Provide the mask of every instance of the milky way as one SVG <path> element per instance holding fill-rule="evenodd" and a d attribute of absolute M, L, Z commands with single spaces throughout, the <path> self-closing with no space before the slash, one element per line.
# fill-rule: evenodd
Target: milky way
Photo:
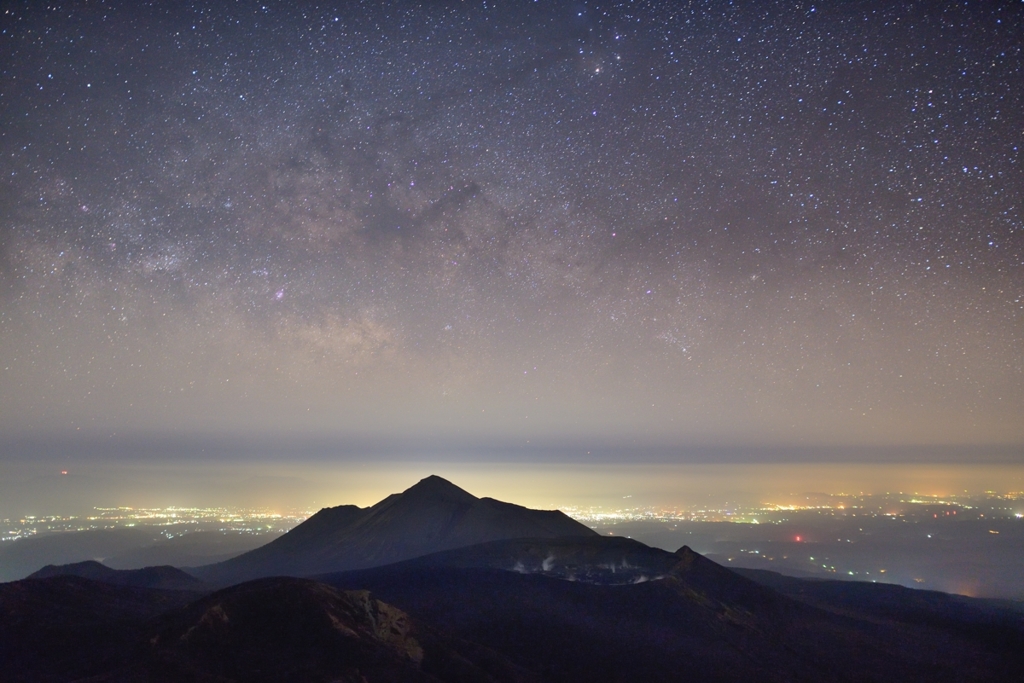
<path fill-rule="evenodd" d="M 289 3 L 8 3 L 0 35 L 0 430 L 12 434 L 315 434 L 333 438 L 431 438 L 687 444 L 859 445 L 1024 443 L 1024 140 L 1024 12 L 1020 3 L 491 2 L 347 3 L 333 10 Z"/>

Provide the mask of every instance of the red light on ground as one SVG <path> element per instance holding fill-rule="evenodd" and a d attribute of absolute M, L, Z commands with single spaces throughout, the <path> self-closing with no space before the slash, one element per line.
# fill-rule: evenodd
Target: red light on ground
<path fill-rule="evenodd" d="M 68 473 L 68 471 L 66 470 L 62 470 L 61 473 L 61 475 L 67 475 Z"/>
<path fill-rule="evenodd" d="M 795 538 L 796 542 L 801 542 L 802 539 L 801 536 L 796 536 Z"/>

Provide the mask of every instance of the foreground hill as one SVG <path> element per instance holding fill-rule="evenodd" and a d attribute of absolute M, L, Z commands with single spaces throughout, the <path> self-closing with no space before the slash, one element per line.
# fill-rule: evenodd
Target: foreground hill
<path fill-rule="evenodd" d="M 527 683 L 538 678 L 515 666 L 496 653 L 473 644 L 444 636 L 416 623 L 403 611 L 373 598 L 365 591 L 341 591 L 324 584 L 302 579 L 279 577 L 248 582 L 224 589 L 152 622 L 144 629 L 145 635 L 123 664 L 115 670 L 91 681 L 113 683 L 229 681 L 382 682 L 434 683 L 440 681 Z"/>
<path fill-rule="evenodd" d="M 0 586 L 0 680 L 32 682 L 85 681 L 92 683 L 177 683 L 223 681 L 279 681 L 377 683 L 400 681 L 411 683 L 533 683 L 541 679 L 495 652 L 472 642 L 452 638 L 416 622 L 400 610 L 373 598 L 366 591 L 342 591 L 314 581 L 281 577 L 247 582 L 197 599 L 197 594 L 110 584 L 64 575 L 43 579 L 29 579 Z"/>
<path fill-rule="evenodd" d="M 76 576 L 62 575 L 43 579 L 28 579 L 0 585 L 0 680 L 37 683 L 75 680 L 108 671 L 121 663 L 126 652 L 130 652 L 138 640 L 140 627 L 149 619 L 195 600 L 200 594 L 177 590 L 165 590 L 105 583 Z"/>
<path fill-rule="evenodd" d="M 532 542 L 516 541 L 488 544 L 372 569 L 319 577 L 337 588 L 365 588 L 422 622 L 495 650 L 550 681 L 812 681 L 1017 681 L 1024 656 L 1017 644 L 1024 633 L 1024 622 L 999 622 L 999 615 L 989 615 L 990 621 L 1009 631 L 1001 640 L 960 628 L 960 622 L 924 623 L 915 618 L 903 620 L 898 613 L 886 618 L 812 606 L 735 573 L 685 548 L 672 553 L 628 545 L 615 538 L 582 539 L 563 563 L 558 560 L 558 543 L 538 541 L 518 560 L 529 573 L 495 568 L 507 564 L 517 550 L 528 550 Z M 579 558 L 594 554 L 606 568 L 611 557 L 649 563 L 640 576 L 663 570 L 669 557 L 673 565 L 659 578 L 616 585 L 610 571 L 594 572 L 598 581 L 568 580 L 557 575 L 570 570 L 581 576 Z M 530 570 L 528 557 L 540 557 L 547 551 L 548 566 L 537 562 Z"/>
<path fill-rule="evenodd" d="M 1017 681 L 1024 662 L 1024 620 L 995 616 L 986 601 L 955 601 L 970 608 L 970 615 L 935 608 L 936 596 L 886 595 L 884 611 L 871 596 L 838 595 L 811 587 L 814 605 L 743 577 L 685 548 L 671 554 L 622 538 L 582 537 L 495 541 L 384 566 L 323 576 L 320 581 L 283 577 L 253 580 L 207 595 L 107 584 L 78 577 L 58 576 L 0 585 L 0 659 L 4 681 L 162 682 L 167 681 L 481 681 L 617 682 L 722 681 Z M 785 586 L 799 594 L 799 583 Z"/>
<path fill-rule="evenodd" d="M 497 569 L 523 574 L 534 574 L 572 581 L 605 585 L 631 584 L 664 578 L 679 562 L 678 555 L 623 537 L 604 537 L 593 536 L 545 538 L 525 538 L 494 541 L 436 553 L 398 563 L 392 568 L 424 569 L 428 568 Z M 336 573 L 312 577 L 329 581 Z"/>
<path fill-rule="evenodd" d="M 766 570 L 732 568 L 734 572 L 769 587 L 791 598 L 834 613 L 862 619 L 897 622 L 946 630 L 965 636 L 972 640 L 1024 654 L 1024 603 L 1000 599 L 981 599 L 929 590 L 912 589 L 899 585 L 837 580 L 793 578 Z"/>
<path fill-rule="evenodd" d="M 488 498 L 478 498 L 440 477 L 430 476 L 401 493 L 392 495 L 373 506 L 365 509 L 350 505 L 324 509 L 277 540 L 228 561 L 191 569 L 190 573 L 222 585 L 270 575 L 310 576 L 321 573 L 379 566 L 444 550 L 497 540 L 516 538 L 591 537 L 597 534 L 559 511 L 540 511 Z"/>

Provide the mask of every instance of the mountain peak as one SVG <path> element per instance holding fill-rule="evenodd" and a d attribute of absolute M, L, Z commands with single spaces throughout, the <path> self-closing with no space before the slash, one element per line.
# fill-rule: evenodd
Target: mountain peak
<path fill-rule="evenodd" d="M 439 476 L 431 475 L 400 493 L 395 493 L 366 509 L 351 506 L 324 509 L 280 538 L 250 552 L 219 564 L 197 569 L 197 575 L 219 583 L 235 582 L 260 576 L 280 575 L 305 576 L 384 565 L 440 551 L 491 541 L 515 538 L 550 538 L 568 536 L 594 537 L 597 533 L 557 511 L 534 510 L 488 498 L 479 498 Z"/>
<path fill-rule="evenodd" d="M 477 501 L 476 497 L 447 480 L 437 475 L 430 475 L 409 488 L 400 495 L 404 498 L 410 498 L 424 496 L 444 499 L 471 504 Z"/>

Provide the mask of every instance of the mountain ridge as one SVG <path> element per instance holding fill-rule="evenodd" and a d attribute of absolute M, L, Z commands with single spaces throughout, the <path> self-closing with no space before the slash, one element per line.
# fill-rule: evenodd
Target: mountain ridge
<path fill-rule="evenodd" d="M 202 581 L 186 572 L 171 566 L 154 566 L 131 570 L 122 570 L 114 569 L 94 560 L 62 565 L 47 565 L 26 578 L 37 580 L 60 576 L 76 576 L 115 585 L 174 590 L 201 591 L 207 588 Z"/>
<path fill-rule="evenodd" d="M 324 508 L 283 536 L 259 548 L 221 563 L 188 569 L 189 573 L 221 585 L 272 575 L 305 576 L 384 565 L 440 551 L 504 539 L 535 537 L 540 538 L 597 536 L 595 532 L 559 511 L 535 510 L 490 498 L 478 498 L 439 476 L 430 475 L 401 493 L 391 494 L 371 507 L 343 506 Z"/>
<path fill-rule="evenodd" d="M 514 536 L 434 552 L 379 566 L 317 575 L 314 579 L 283 576 L 258 578 L 219 589 L 194 592 L 103 583 L 133 576 L 93 563 L 45 568 L 49 576 L 0 585 L 0 661 L 6 662 L 0 677 L 11 681 L 78 680 L 94 683 L 306 680 L 375 683 L 386 681 L 550 683 L 701 680 L 782 682 L 1017 681 L 1024 662 L 1024 616 L 977 601 L 891 587 L 803 581 L 762 572 L 744 576 L 683 546 L 671 553 L 631 539 L 600 535 L 556 512 L 534 510 L 472 495 L 438 477 L 431 477 L 370 507 L 339 506 L 322 510 L 264 553 L 298 567 L 337 563 L 337 553 L 356 553 L 355 562 L 371 562 L 482 536 Z M 99 581 L 68 574 L 94 574 Z"/>

